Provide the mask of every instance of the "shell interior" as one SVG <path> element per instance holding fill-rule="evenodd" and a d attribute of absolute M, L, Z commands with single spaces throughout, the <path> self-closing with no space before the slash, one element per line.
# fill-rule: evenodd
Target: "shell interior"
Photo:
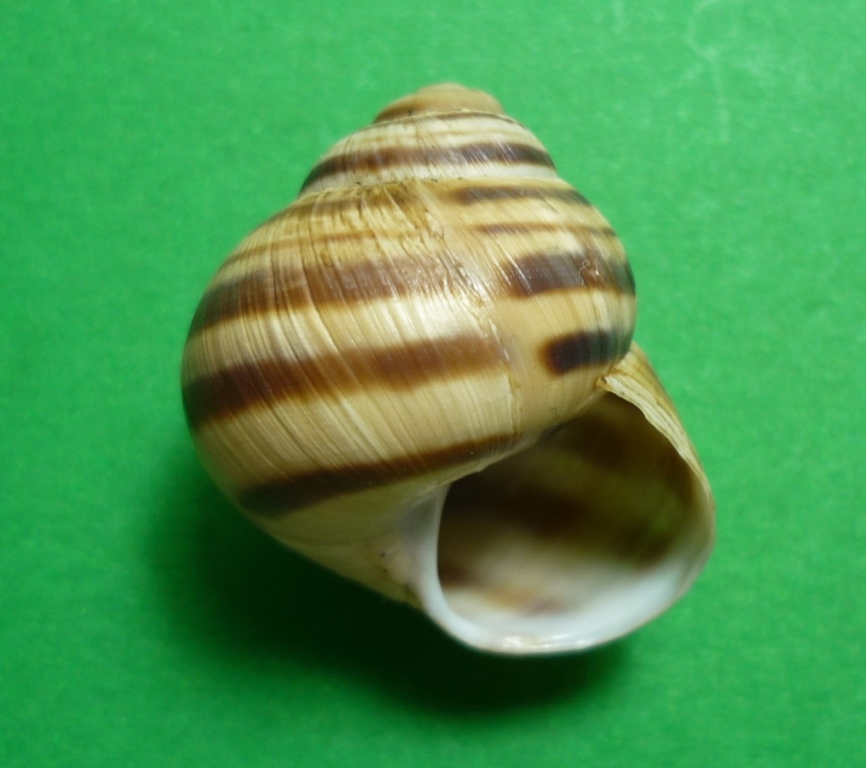
<path fill-rule="evenodd" d="M 701 489 L 686 462 L 633 405 L 607 394 L 584 414 L 530 448 L 452 484 L 444 498 L 436 556 L 437 581 L 421 589 L 429 611 L 472 645 L 517 651 L 570 649 L 610 641 L 647 621 L 670 605 L 696 576 L 708 550 L 710 535 L 699 499 Z"/>

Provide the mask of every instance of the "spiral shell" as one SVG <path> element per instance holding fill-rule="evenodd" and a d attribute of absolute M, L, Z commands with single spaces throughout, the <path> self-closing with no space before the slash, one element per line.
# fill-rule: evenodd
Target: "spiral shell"
<path fill-rule="evenodd" d="M 558 177 L 545 147 L 489 95 L 454 85 L 428 87 L 383 109 L 373 124 L 337 143 L 311 170 L 295 203 L 260 226 L 229 256 L 208 287 L 192 322 L 182 364 L 182 393 L 188 423 L 203 463 L 226 494 L 263 529 L 304 555 L 379 591 L 422 608 L 445 630 L 468 645 L 508 654 L 583 649 L 625 634 L 664 610 L 689 587 L 711 552 L 714 505 L 705 476 L 672 406 L 642 353 L 631 341 L 635 319 L 635 287 L 623 247 L 608 223 L 586 199 Z"/>

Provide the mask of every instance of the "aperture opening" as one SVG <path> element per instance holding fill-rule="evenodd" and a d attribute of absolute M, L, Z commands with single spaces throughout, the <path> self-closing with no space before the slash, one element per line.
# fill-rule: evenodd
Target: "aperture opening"
<path fill-rule="evenodd" d="M 438 570 L 445 601 L 456 614 L 485 633 L 512 638 L 512 642 L 567 649 L 596 644 L 624 634 L 659 614 L 685 591 L 707 557 L 712 537 L 704 493 L 687 463 L 636 407 L 608 393 L 582 414 L 524 451 L 454 483 L 445 498 L 438 543 Z"/>

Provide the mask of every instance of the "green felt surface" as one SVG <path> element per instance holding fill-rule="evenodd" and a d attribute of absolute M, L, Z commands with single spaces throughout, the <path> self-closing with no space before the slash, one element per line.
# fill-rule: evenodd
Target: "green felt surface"
<path fill-rule="evenodd" d="M 538 2 L 166 2 L 45 1 L 5 4 L 0 13 L 0 617 L 0 766 L 358 766 L 850 766 L 866 764 L 866 513 L 866 269 L 863 258 L 866 235 L 866 14 L 862 1 Z M 631 255 L 641 301 L 637 334 L 677 403 L 714 486 L 719 510 L 717 551 L 694 590 L 669 613 L 625 641 L 583 656 L 538 660 L 493 659 L 460 648 L 415 614 L 326 573 L 283 550 L 243 521 L 209 484 L 194 455 L 179 403 L 178 368 L 184 337 L 200 292 L 222 258 L 250 228 L 290 201 L 311 164 L 335 139 L 364 124 L 390 99 L 442 79 L 489 89 L 547 144 L 562 174 L 597 204 L 620 233 Z"/>

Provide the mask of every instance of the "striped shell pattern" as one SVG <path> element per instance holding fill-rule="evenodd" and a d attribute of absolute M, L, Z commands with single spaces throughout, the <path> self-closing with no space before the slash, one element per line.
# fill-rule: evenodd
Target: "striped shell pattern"
<path fill-rule="evenodd" d="M 713 537 L 713 502 L 704 473 L 670 401 L 632 337 L 636 307 L 633 277 L 619 239 L 599 212 L 558 176 L 544 146 L 489 95 L 453 85 L 427 87 L 386 107 L 372 125 L 337 143 L 311 170 L 296 201 L 250 234 L 218 269 L 194 316 L 182 363 L 182 391 L 187 420 L 202 461 L 223 491 L 264 530 L 307 557 L 398 600 L 420 607 L 447 632 L 470 646 L 502 653 L 558 652 L 590 647 L 630 632 L 668 607 L 691 585 L 709 555 Z"/>

